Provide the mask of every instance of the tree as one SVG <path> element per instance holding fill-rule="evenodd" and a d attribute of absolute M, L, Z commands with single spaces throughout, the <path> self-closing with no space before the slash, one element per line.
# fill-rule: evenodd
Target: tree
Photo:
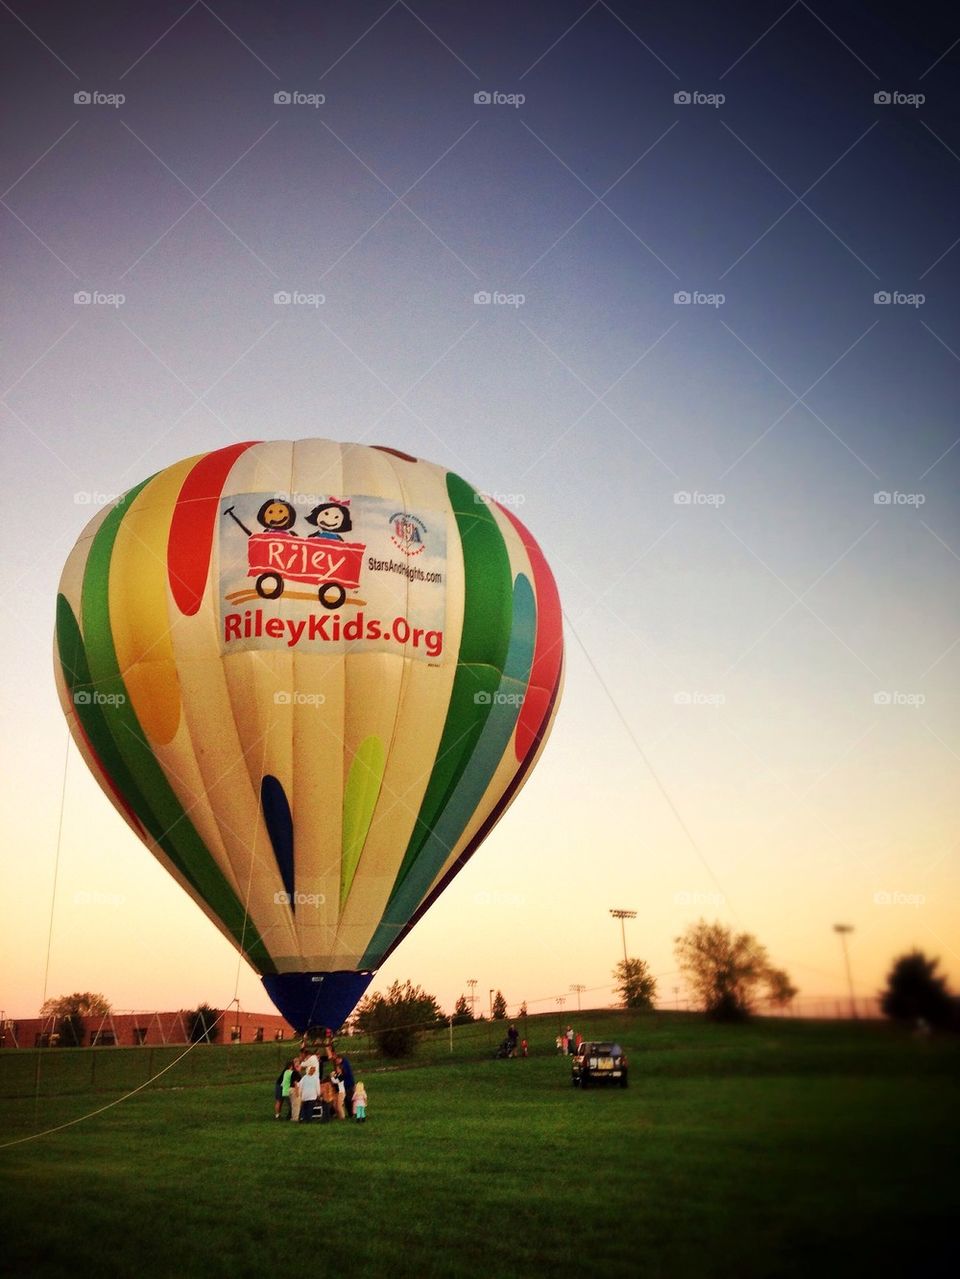
<path fill-rule="evenodd" d="M 787 1007 L 797 995 L 798 991 L 791 981 L 785 970 L 770 968 L 766 975 L 768 990 L 768 997 L 771 1003 L 779 1007 Z"/>
<path fill-rule="evenodd" d="M 210 1043 L 214 1042 L 219 1036 L 219 1015 L 217 1011 L 205 1003 L 187 1014 L 187 1024 L 189 1038 L 191 1043 L 205 1042 Z"/>
<path fill-rule="evenodd" d="M 619 961 L 614 971 L 615 987 L 621 997 L 622 1004 L 624 1008 L 651 1011 L 656 993 L 656 979 L 652 974 L 646 961 L 635 958 Z"/>
<path fill-rule="evenodd" d="M 898 1021 L 915 1022 L 921 1017 L 933 1027 L 941 1027 L 950 1023 L 954 1015 L 954 1002 L 947 988 L 945 977 L 937 973 L 939 958 L 928 958 L 922 951 L 914 950 L 896 959 L 887 978 L 887 985 L 881 997 L 881 1009 L 886 1016 Z"/>
<path fill-rule="evenodd" d="M 502 1020 L 506 1018 L 507 1012 L 507 1006 L 506 1001 L 501 991 L 497 990 L 494 997 L 492 1008 L 492 1017 L 496 1020 Z"/>
<path fill-rule="evenodd" d="M 56 1017 L 63 1018 L 76 1015 L 80 1017 L 108 1015 L 112 1011 L 110 1003 L 103 995 L 87 991 L 49 998 L 44 1002 L 40 1010 L 40 1017 Z"/>
<path fill-rule="evenodd" d="M 403 1057 L 412 1053 L 420 1033 L 446 1021 L 435 998 L 408 980 L 402 984 L 396 980 L 384 995 L 378 993 L 365 997 L 357 1011 L 357 1025 L 361 1030 L 372 1034 L 380 1052 L 389 1057 Z"/>
<path fill-rule="evenodd" d="M 111 1004 L 102 994 L 86 991 L 46 999 L 40 1010 L 40 1017 L 52 1019 L 58 1045 L 66 1047 L 79 1047 L 83 1045 L 86 1028 L 84 1018 L 89 1017 L 105 1017 L 111 1012 Z"/>
<path fill-rule="evenodd" d="M 453 1021 L 456 1026 L 473 1022 L 474 1018 L 470 1003 L 465 995 L 461 994 L 456 1003 L 453 1016 Z"/>
<path fill-rule="evenodd" d="M 518 1012 L 518 1016 L 522 1017 L 526 1017 L 528 1015 L 528 1011 L 527 1002 L 524 1000 L 521 1004 Z"/>
<path fill-rule="evenodd" d="M 786 973 L 772 966 L 765 948 L 749 933 L 734 934 L 731 929 L 718 922 L 711 924 L 702 919 L 675 940 L 675 952 L 679 965 L 697 998 L 708 1015 L 716 1020 L 742 1020 L 750 1015 L 759 991 L 764 988 L 773 1000 L 787 1001 L 795 992 Z"/>

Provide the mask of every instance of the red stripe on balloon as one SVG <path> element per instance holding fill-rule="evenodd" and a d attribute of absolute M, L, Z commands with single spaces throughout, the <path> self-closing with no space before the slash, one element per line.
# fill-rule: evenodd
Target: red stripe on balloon
<path fill-rule="evenodd" d="M 199 460 L 184 480 L 175 506 L 168 539 L 167 554 L 168 578 L 175 603 L 182 614 L 192 616 L 198 612 L 205 588 L 219 513 L 219 501 L 224 483 L 236 460 L 259 440 L 241 443 L 208 453 Z"/>
<path fill-rule="evenodd" d="M 563 659 L 562 610 L 558 591 L 550 568 L 537 542 L 523 524 L 508 510 L 498 503 L 500 509 L 513 525 L 519 535 L 530 560 L 537 603 L 537 627 L 531 672 L 518 719 L 515 737 L 515 750 L 518 761 L 524 760 L 539 740 L 540 731 L 548 714 Z"/>

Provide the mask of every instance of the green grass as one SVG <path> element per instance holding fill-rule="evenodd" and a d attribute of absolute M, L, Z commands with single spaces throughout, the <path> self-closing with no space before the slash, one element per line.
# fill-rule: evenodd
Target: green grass
<path fill-rule="evenodd" d="M 886 1026 L 772 1020 L 721 1028 L 687 1016 L 584 1013 L 576 1023 L 588 1036 L 620 1038 L 631 1054 L 631 1087 L 578 1091 L 569 1086 L 569 1064 L 551 1051 L 555 1024 L 531 1017 L 528 1031 L 534 1055 L 526 1061 L 491 1060 L 502 1028 L 486 1025 L 455 1032 L 453 1055 L 445 1035 L 427 1037 L 412 1065 L 393 1069 L 359 1043 L 351 1052 L 371 1095 L 369 1123 L 298 1127 L 271 1119 L 278 1045 L 199 1048 L 153 1086 L 94 1118 L 38 1140 L 0 1150 L 0 1254 L 6 1267 L 41 1275 L 250 1276 L 307 1267 L 344 1276 L 548 1274 L 568 1260 L 593 1262 L 601 1276 L 770 1276 L 928 1274 L 950 1239 L 958 1132 L 960 1041 L 916 1041 Z M 42 1053 L 38 1115 L 34 1053 L 0 1053 L 0 1142 L 91 1111 L 145 1078 L 144 1048 Z"/>

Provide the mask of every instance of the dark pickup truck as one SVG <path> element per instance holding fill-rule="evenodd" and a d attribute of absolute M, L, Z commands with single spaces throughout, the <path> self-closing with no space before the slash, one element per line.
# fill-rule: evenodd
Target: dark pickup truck
<path fill-rule="evenodd" d="M 628 1086 L 628 1063 L 627 1058 L 621 1046 L 615 1043 L 590 1041 L 583 1041 L 577 1050 L 572 1062 L 572 1084 L 576 1087 L 586 1088 L 596 1083 L 607 1081 L 615 1083 L 624 1088 Z"/>

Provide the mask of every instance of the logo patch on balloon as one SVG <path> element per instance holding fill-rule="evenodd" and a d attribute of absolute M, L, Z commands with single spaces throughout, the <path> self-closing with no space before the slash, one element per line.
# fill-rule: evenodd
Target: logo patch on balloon
<path fill-rule="evenodd" d="M 402 644 L 406 656 L 435 662 L 444 650 L 446 533 L 444 517 L 434 512 L 397 511 L 395 501 L 366 496 L 330 496 L 300 501 L 304 495 L 260 493 L 236 494 L 220 499 L 220 646 L 223 653 L 259 649 L 293 649 L 298 651 L 395 650 Z"/>

